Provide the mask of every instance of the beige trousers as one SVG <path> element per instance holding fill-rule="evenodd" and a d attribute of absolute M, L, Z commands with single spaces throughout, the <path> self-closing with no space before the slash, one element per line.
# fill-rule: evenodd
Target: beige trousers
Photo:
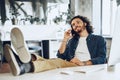
<path fill-rule="evenodd" d="M 34 56 L 36 56 L 36 60 L 34 61 L 32 61 L 34 68 L 34 72 L 40 72 L 53 69 L 60 68 L 71 67 L 78 66 L 76 64 L 69 62 L 59 58 L 47 59 L 45 59 L 37 55 Z"/>

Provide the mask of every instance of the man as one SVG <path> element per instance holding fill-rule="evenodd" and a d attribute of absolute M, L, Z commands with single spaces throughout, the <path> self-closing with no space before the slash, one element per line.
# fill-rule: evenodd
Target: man
<path fill-rule="evenodd" d="M 5 57 L 8 62 L 9 63 L 11 68 L 12 74 L 16 76 L 19 75 L 29 72 L 39 72 L 48 70 L 58 68 L 68 67 L 79 66 L 92 65 L 97 64 L 101 64 L 105 63 L 106 57 L 106 43 L 103 37 L 95 35 L 92 34 L 93 31 L 89 21 L 86 17 L 80 16 L 79 15 L 74 17 L 70 20 L 71 27 L 72 28 L 65 32 L 63 41 L 62 42 L 57 54 L 58 58 L 52 59 L 45 59 L 35 54 L 30 55 L 27 50 L 24 43 L 24 39 L 22 33 L 19 29 L 20 28 L 13 28 L 11 32 L 11 41 L 14 48 L 16 52 L 16 54 L 9 45 L 5 45 L 4 49 Z"/>
<path fill-rule="evenodd" d="M 81 16 L 78 15 L 78 16 L 73 17 L 70 22 L 71 26 L 71 29 L 65 32 L 65 35 L 60 48 L 57 55 L 59 58 L 66 59 L 69 61 L 78 65 L 86 65 L 99 64 L 103 64 L 105 62 L 106 58 L 106 43 L 103 37 L 101 36 L 93 35 L 92 32 L 93 34 L 93 29 L 91 25 L 90 24 L 89 20 L 85 17 Z M 71 34 L 71 30 L 73 34 L 72 36 Z"/>

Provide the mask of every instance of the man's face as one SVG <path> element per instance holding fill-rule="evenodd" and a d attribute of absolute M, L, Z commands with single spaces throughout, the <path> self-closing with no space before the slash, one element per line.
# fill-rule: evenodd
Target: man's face
<path fill-rule="evenodd" d="M 76 18 L 72 20 L 71 25 L 74 31 L 78 33 L 78 34 L 82 32 L 82 31 L 86 29 L 86 23 L 84 23 L 81 19 L 77 18 Z"/>

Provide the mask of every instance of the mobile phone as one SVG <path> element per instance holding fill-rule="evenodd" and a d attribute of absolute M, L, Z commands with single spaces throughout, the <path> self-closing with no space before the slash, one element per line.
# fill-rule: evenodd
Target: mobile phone
<path fill-rule="evenodd" d="M 73 37 L 76 33 L 72 28 L 71 33 Z"/>
<path fill-rule="evenodd" d="M 71 32 L 72 36 L 78 36 L 78 33 L 74 31 L 75 30 L 71 27 L 72 28 Z"/>

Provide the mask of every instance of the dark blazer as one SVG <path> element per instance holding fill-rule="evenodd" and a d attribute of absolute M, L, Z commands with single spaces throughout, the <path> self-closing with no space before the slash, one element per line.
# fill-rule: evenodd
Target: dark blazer
<path fill-rule="evenodd" d="M 105 39 L 101 36 L 96 35 L 92 34 L 89 34 L 86 40 L 87 42 L 87 46 L 90 54 L 91 60 L 93 64 L 102 64 L 106 62 L 106 43 Z M 64 53 L 62 54 L 59 53 L 59 49 L 58 51 L 57 56 L 59 58 L 61 58 L 65 60 L 69 61 L 74 57 L 76 49 L 78 45 L 78 42 L 80 37 L 76 36 L 78 37 L 74 37 L 68 41 L 66 49 Z"/>

